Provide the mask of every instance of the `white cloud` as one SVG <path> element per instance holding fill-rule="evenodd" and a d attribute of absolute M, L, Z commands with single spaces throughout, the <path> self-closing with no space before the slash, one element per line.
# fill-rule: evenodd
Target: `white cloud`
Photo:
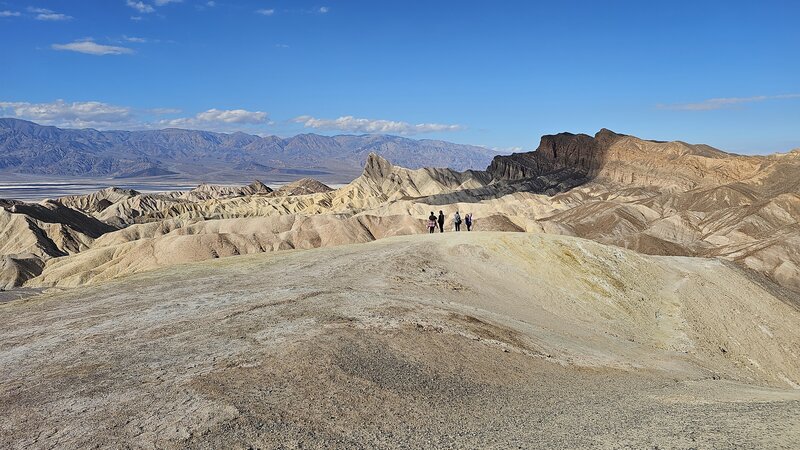
<path fill-rule="evenodd" d="M 186 127 L 199 128 L 213 130 L 230 130 L 234 126 L 268 124 L 268 113 L 259 111 L 249 111 L 242 109 L 228 110 L 211 109 L 199 113 L 192 117 L 159 120 L 156 125 L 168 127 Z"/>
<path fill-rule="evenodd" d="M 147 38 L 136 37 L 123 35 L 123 40 L 128 42 L 137 43 L 145 43 L 149 42 Z"/>
<path fill-rule="evenodd" d="M 302 14 L 306 15 L 319 14 L 325 14 L 331 11 L 331 7 L 323 6 L 321 7 L 317 7 L 306 9 L 283 9 L 282 12 L 290 14 Z M 267 11 L 272 11 L 271 9 Z"/>
<path fill-rule="evenodd" d="M 384 120 L 376 120 L 360 118 L 356 118 L 352 116 L 345 116 L 334 119 L 319 119 L 309 116 L 301 116 L 292 120 L 297 123 L 302 123 L 305 127 L 318 129 L 337 130 L 349 132 L 391 134 L 410 135 L 437 132 L 442 132 L 459 131 L 465 128 L 460 125 L 456 125 L 429 123 L 413 124 L 407 122 Z"/>
<path fill-rule="evenodd" d="M 21 13 L 20 12 L 5 10 L 4 11 L 0 11 L 0 17 L 17 17 L 21 15 Z"/>
<path fill-rule="evenodd" d="M 9 114 L 14 117 L 33 121 L 43 124 L 79 128 L 91 127 L 96 128 L 106 128 L 110 126 L 131 126 L 133 117 L 130 107 L 117 106 L 95 101 L 85 102 L 76 102 L 68 103 L 63 100 L 57 100 L 55 102 L 47 103 L 12 102 L 0 102 L 0 111 L 5 115 Z"/>
<path fill-rule="evenodd" d="M 181 109 L 169 108 L 150 108 L 140 109 L 95 101 L 81 102 L 67 102 L 62 99 L 47 103 L 16 102 L 0 101 L 0 117 L 12 117 L 33 121 L 41 124 L 70 128 L 123 129 L 129 130 L 144 129 L 154 129 L 168 127 L 191 128 L 214 131 L 230 132 L 243 130 L 252 131 L 253 127 L 271 124 L 266 112 L 237 109 L 227 110 L 211 109 L 198 113 L 192 117 L 176 118 L 158 118 L 180 113 Z"/>
<path fill-rule="evenodd" d="M 143 18 L 140 16 L 132 16 L 131 15 L 130 20 L 137 21 L 141 21 Z"/>
<path fill-rule="evenodd" d="M 267 16 L 270 16 L 274 14 L 275 10 L 273 9 L 260 9 L 256 11 L 256 13 Z"/>
<path fill-rule="evenodd" d="M 98 44 L 91 40 L 83 40 L 65 44 L 53 44 L 51 47 L 56 50 L 77 52 L 94 55 L 116 55 L 133 53 L 132 49 L 126 47 L 114 46 Z"/>
<path fill-rule="evenodd" d="M 210 109 L 210 110 L 197 114 L 197 118 L 204 121 L 217 121 L 227 123 L 239 123 L 256 124 L 265 122 L 267 119 L 267 113 L 258 111 L 249 111 L 241 109 L 231 110 L 224 110 Z"/>
<path fill-rule="evenodd" d="M 209 1 L 199 3 L 195 5 L 195 8 L 200 11 L 203 11 L 207 9 L 216 7 L 217 3 L 213 0 L 209 0 Z"/>
<path fill-rule="evenodd" d="M 60 21 L 71 20 L 72 16 L 56 12 L 52 10 L 44 8 L 32 7 L 28 7 L 27 11 L 36 15 L 33 17 L 37 20 L 44 21 Z M 16 15 L 20 15 L 17 12 Z"/>
<path fill-rule="evenodd" d="M 738 105 L 765 101 L 769 100 L 790 99 L 795 99 L 800 98 L 800 94 L 785 94 L 783 95 L 764 96 L 742 97 L 716 98 L 709 99 L 699 102 L 693 103 L 671 104 L 661 104 L 657 105 L 657 109 L 692 111 L 706 111 L 732 108 Z"/>
<path fill-rule="evenodd" d="M 126 0 L 126 5 L 136 10 L 141 13 L 152 13 L 156 10 L 152 6 L 141 1 L 130 0 Z"/>
<path fill-rule="evenodd" d="M 180 3 L 184 0 L 154 0 L 154 4 L 158 6 L 162 6 L 166 5 L 170 3 Z"/>
<path fill-rule="evenodd" d="M 40 13 L 35 18 L 36 20 L 47 21 L 62 21 L 71 20 L 72 16 L 67 15 L 58 13 Z"/>

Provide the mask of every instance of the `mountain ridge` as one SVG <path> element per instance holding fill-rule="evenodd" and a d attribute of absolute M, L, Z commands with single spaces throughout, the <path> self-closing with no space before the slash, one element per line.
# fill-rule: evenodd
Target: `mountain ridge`
<path fill-rule="evenodd" d="M 571 171 L 575 177 L 583 177 L 586 181 L 597 179 L 627 185 L 643 186 L 658 185 L 668 189 L 691 189 L 702 186 L 758 179 L 761 173 L 769 173 L 786 159 L 794 158 L 794 152 L 765 155 L 740 155 L 723 151 L 705 144 L 691 144 L 681 141 L 661 141 L 647 140 L 619 133 L 603 128 L 594 135 L 566 133 L 542 136 L 538 149 L 531 152 L 497 155 L 487 169 L 495 180 L 517 180 L 535 177 L 561 170 Z"/>
<path fill-rule="evenodd" d="M 12 118 L 0 118 L 0 171 L 59 176 L 103 176 L 124 177 L 134 175 L 198 175 L 216 171 L 251 174 L 280 173 L 331 174 L 342 173 L 346 175 L 357 173 L 369 152 L 377 152 L 407 167 L 453 167 L 460 170 L 485 167 L 497 153 L 484 147 L 428 139 L 418 140 L 392 135 L 346 135 L 328 136 L 306 133 L 286 138 L 252 135 L 240 132 L 228 133 L 172 128 L 136 131 L 81 129 L 65 129 Z"/>

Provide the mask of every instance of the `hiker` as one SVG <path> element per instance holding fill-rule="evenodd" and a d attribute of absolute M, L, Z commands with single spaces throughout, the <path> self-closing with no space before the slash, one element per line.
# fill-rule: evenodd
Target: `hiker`
<path fill-rule="evenodd" d="M 443 231 L 445 220 L 445 216 L 442 210 L 439 211 L 438 221 L 438 225 L 441 233 L 445 232 Z"/>
<path fill-rule="evenodd" d="M 437 219 L 433 211 L 431 211 L 428 220 L 428 224 L 427 224 L 429 231 L 429 233 L 434 233 L 436 228 L 437 220 Z"/>
<path fill-rule="evenodd" d="M 471 231 L 472 224 L 473 222 L 472 213 L 468 213 L 465 217 L 464 221 L 467 228 L 467 231 Z"/>
<path fill-rule="evenodd" d="M 462 219 L 458 211 L 456 211 L 454 215 L 454 223 L 455 231 L 460 231 L 460 226 L 462 222 Z"/>

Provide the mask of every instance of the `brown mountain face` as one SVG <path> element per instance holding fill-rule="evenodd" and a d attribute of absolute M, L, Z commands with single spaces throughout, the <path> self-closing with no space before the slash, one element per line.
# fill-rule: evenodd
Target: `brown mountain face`
<path fill-rule="evenodd" d="M 693 145 L 678 141 L 671 142 L 649 141 L 604 130 L 593 136 L 566 133 L 544 136 L 535 152 L 496 157 L 488 169 L 496 183 L 518 182 L 561 170 L 570 170 L 581 180 L 578 188 L 561 192 L 551 198 L 552 216 L 534 219 L 544 229 L 579 236 L 652 254 L 724 257 L 768 275 L 785 286 L 800 290 L 800 272 L 798 254 L 800 203 L 800 154 L 796 151 L 768 156 L 744 156 L 726 153 L 705 145 Z"/>
<path fill-rule="evenodd" d="M 593 137 L 583 134 L 562 133 L 555 135 L 546 135 L 541 138 L 540 144 L 536 151 L 532 152 L 495 157 L 487 171 L 491 173 L 496 180 L 510 180 L 535 177 L 562 169 L 567 169 L 588 177 L 596 174 L 603 165 L 608 149 L 614 142 L 623 136 L 604 129 Z"/>
<path fill-rule="evenodd" d="M 706 145 L 693 145 L 678 141 L 666 142 L 645 140 L 602 129 L 594 137 L 583 134 L 562 133 L 555 135 L 544 135 L 536 151 L 532 152 L 495 157 L 488 170 L 496 180 L 513 180 L 534 177 L 558 170 L 571 170 L 588 180 L 595 180 L 637 186 L 658 186 L 669 189 L 690 189 L 698 187 L 753 179 L 763 175 L 763 169 L 773 170 L 773 166 L 786 161 L 782 158 L 738 155 L 729 154 Z"/>

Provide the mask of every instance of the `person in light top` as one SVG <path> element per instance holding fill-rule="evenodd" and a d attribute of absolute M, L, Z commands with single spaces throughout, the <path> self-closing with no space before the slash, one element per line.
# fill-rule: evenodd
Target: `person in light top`
<path fill-rule="evenodd" d="M 429 230 L 429 233 L 434 233 L 436 228 L 437 222 L 437 218 L 434 213 L 435 212 L 431 211 L 429 216 L 427 225 Z"/>

